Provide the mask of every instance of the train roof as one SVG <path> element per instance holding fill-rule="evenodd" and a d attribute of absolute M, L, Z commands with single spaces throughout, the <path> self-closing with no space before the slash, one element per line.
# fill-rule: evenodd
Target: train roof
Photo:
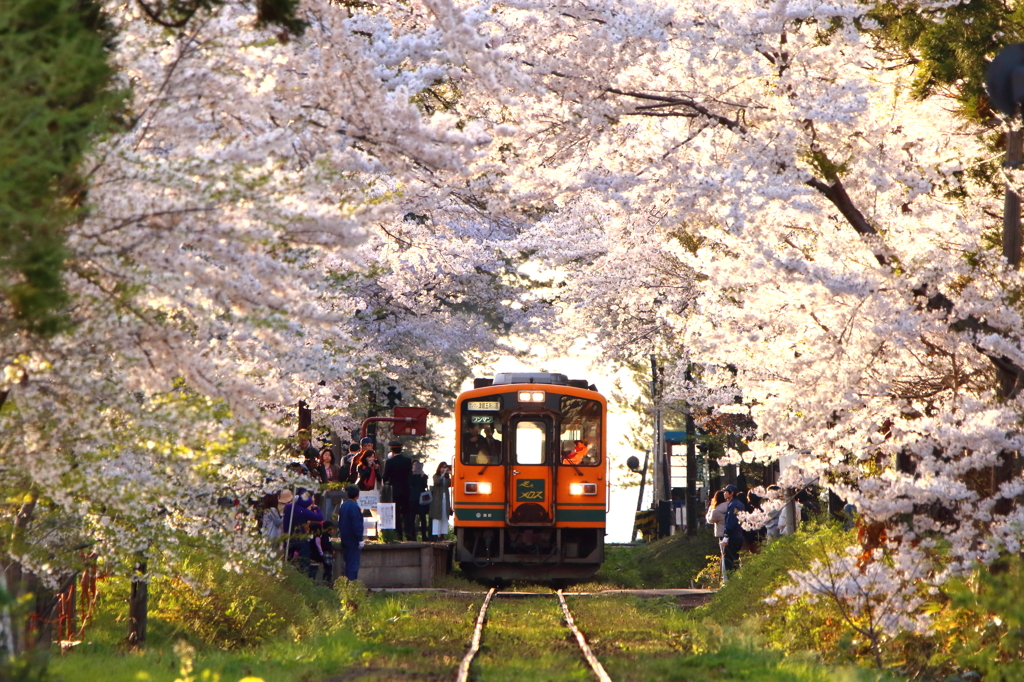
<path fill-rule="evenodd" d="M 535 372 L 516 372 L 512 373 L 496 373 L 493 378 L 474 378 L 474 388 L 482 388 L 490 386 L 529 384 L 540 384 L 566 386 L 585 389 L 597 392 L 597 388 L 586 380 L 570 380 L 566 375 L 559 373 Z"/>

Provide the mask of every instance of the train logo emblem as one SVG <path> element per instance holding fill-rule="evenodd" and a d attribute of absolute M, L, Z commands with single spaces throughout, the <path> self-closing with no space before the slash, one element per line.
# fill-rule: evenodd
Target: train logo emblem
<path fill-rule="evenodd" d="M 519 479 L 516 483 L 516 502 L 543 502 L 545 498 L 545 479 Z"/>

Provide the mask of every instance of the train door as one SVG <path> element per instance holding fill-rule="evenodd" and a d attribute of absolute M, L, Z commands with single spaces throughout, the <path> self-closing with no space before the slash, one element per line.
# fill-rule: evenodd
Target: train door
<path fill-rule="evenodd" d="M 553 421 L 550 417 L 525 415 L 514 417 L 511 421 L 509 458 L 508 525 L 554 525 L 553 507 L 555 494 L 553 483 L 553 468 L 551 462 L 551 447 L 553 431 Z"/>

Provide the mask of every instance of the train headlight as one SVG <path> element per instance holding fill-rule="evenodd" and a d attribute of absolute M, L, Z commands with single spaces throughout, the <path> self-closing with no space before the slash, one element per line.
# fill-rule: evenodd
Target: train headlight
<path fill-rule="evenodd" d="M 570 494 L 575 496 L 582 495 L 597 495 L 597 484 L 593 483 L 571 483 L 569 487 Z"/>
<path fill-rule="evenodd" d="M 545 400 L 545 391 L 519 391 L 518 396 L 520 402 L 528 402 L 543 403 Z"/>
<path fill-rule="evenodd" d="M 466 482 L 464 489 L 466 494 L 490 494 L 492 491 L 492 486 L 490 482 Z"/>

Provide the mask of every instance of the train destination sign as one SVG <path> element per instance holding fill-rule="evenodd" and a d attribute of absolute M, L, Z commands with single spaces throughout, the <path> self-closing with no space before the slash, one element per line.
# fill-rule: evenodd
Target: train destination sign
<path fill-rule="evenodd" d="M 500 411 L 501 407 L 500 401 L 470 401 L 466 404 L 469 411 Z"/>

